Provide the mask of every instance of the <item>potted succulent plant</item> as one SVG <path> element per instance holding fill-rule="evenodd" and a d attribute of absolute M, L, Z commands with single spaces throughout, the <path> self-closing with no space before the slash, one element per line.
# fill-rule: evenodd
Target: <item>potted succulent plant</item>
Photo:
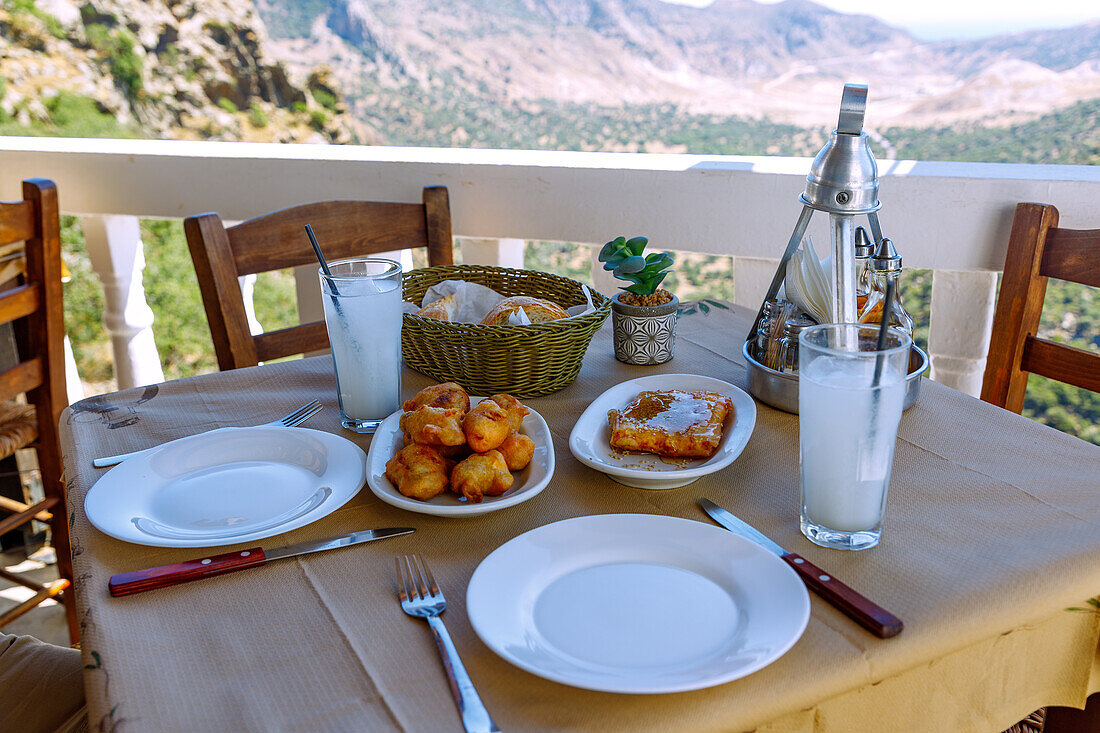
<path fill-rule="evenodd" d="M 616 278 L 630 283 L 612 298 L 612 313 L 615 357 L 625 363 L 639 365 L 652 365 L 664 363 L 672 359 L 678 300 L 675 295 L 659 286 L 669 273 L 674 261 L 671 252 L 643 255 L 649 239 L 639 236 L 628 239 L 621 236 L 603 245 L 598 258 Z"/>

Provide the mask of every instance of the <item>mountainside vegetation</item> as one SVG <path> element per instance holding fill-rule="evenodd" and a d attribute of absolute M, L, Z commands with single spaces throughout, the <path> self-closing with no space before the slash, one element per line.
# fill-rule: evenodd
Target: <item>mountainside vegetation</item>
<path fill-rule="evenodd" d="M 370 142 L 369 132 L 345 112 L 325 68 L 299 65 L 295 79 L 285 64 L 271 56 L 263 25 L 249 0 L 0 0 L 0 128 L 7 134 L 50 134 L 79 136 L 135 136 L 164 138 L 296 142 Z M 328 106 L 317 99 L 324 94 L 332 98 Z"/>

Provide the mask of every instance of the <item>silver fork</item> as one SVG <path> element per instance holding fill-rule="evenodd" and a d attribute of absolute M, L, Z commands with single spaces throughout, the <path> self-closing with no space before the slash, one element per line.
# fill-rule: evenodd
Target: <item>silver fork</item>
<path fill-rule="evenodd" d="M 403 586 L 399 590 L 400 603 L 405 613 L 411 616 L 425 618 L 430 626 L 441 654 L 452 692 L 459 709 L 464 728 L 467 733 L 499 733 L 500 729 L 495 724 L 480 699 L 460 659 L 456 649 L 440 617 L 446 606 L 445 599 L 426 563 L 420 555 L 395 557 L 397 572 Z"/>
<path fill-rule="evenodd" d="M 323 409 L 322 403 L 318 400 L 313 400 L 291 413 L 279 419 L 255 427 L 296 427 Z M 93 467 L 100 468 L 114 465 L 132 457 L 140 455 L 155 449 L 160 445 L 128 453 L 92 459 Z"/>

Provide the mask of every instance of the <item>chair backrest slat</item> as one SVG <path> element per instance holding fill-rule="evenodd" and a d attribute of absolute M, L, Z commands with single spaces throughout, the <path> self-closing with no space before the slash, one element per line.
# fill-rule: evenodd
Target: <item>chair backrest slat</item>
<path fill-rule="evenodd" d="M 1100 251 L 1097 246 L 1100 241 L 1100 229 L 1086 230 L 1074 230 L 1053 228 L 1049 230 L 1042 254 L 1040 273 L 1044 276 L 1078 283 L 1094 287 L 1100 287 Z"/>
<path fill-rule="evenodd" d="M 311 323 L 264 333 L 255 337 L 255 347 L 259 361 L 271 360 L 287 354 L 303 353 L 316 349 L 316 344 L 327 340 L 327 331 L 326 324 L 322 321 Z"/>
<path fill-rule="evenodd" d="M 27 201 L 20 201 L 8 203 L 0 203 L 0 244 L 6 244 L 24 241 L 35 236 L 35 214 L 33 202 Z"/>
<path fill-rule="evenodd" d="M 1040 339 L 1037 334 L 1049 277 L 1100 288 L 1100 229 L 1074 230 L 1058 228 L 1059 212 L 1054 206 L 1022 202 L 1016 206 L 995 315 L 981 394 L 983 400 L 1018 413 L 1022 411 L 1029 374 L 1034 373 L 1094 391 L 1100 391 L 1100 354 Z"/>
<path fill-rule="evenodd" d="M 38 309 L 41 295 L 40 289 L 37 283 L 27 283 L 0 294 L 0 323 L 6 323 L 30 315 Z"/>
<path fill-rule="evenodd" d="M 1100 356 L 1082 349 L 1038 338 L 1027 337 L 1021 361 L 1022 371 L 1040 374 L 1049 378 L 1095 392 L 1100 392 Z"/>
<path fill-rule="evenodd" d="M 272 212 L 227 228 L 216 213 L 205 213 L 185 219 L 185 229 L 221 370 L 255 365 L 262 361 L 329 348 L 324 322 L 314 322 L 257 335 L 250 334 L 238 277 L 318 263 L 303 226 L 310 224 L 328 261 L 412 248 L 427 248 L 429 265 L 453 265 L 453 247 L 448 193 L 446 187 L 426 187 L 422 204 L 360 201 L 329 201 L 300 205 Z"/>
<path fill-rule="evenodd" d="M 23 361 L 0 373 L 0 401 L 8 401 L 13 399 L 17 396 L 28 392 L 39 387 L 43 384 L 43 368 L 42 361 L 39 357 Z"/>
<path fill-rule="evenodd" d="M 311 225 L 327 259 L 331 261 L 353 256 L 425 246 L 427 231 L 423 205 L 379 202 L 329 201 L 289 208 L 238 224 L 227 229 L 238 273 L 243 275 L 313 264 L 316 259 L 304 229 L 305 223 Z"/>

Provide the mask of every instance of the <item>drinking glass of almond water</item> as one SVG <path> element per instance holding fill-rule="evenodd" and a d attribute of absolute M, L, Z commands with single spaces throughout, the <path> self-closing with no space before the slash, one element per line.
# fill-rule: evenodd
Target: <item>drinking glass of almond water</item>
<path fill-rule="evenodd" d="M 358 433 L 373 433 L 383 419 L 397 410 L 400 398 L 402 302 L 401 293 L 401 265 L 395 261 L 379 258 L 354 258 L 329 263 L 330 276 L 319 270 L 325 317 L 334 363 L 342 425 Z"/>
<path fill-rule="evenodd" d="M 855 324 L 823 324 L 803 330 L 799 338 L 799 420 L 801 499 L 800 527 L 804 535 L 815 543 L 829 548 L 855 550 L 874 547 L 880 539 L 893 461 L 896 438 L 903 407 L 911 338 L 897 329 L 887 329 L 884 348 L 877 350 L 878 327 Z"/>

